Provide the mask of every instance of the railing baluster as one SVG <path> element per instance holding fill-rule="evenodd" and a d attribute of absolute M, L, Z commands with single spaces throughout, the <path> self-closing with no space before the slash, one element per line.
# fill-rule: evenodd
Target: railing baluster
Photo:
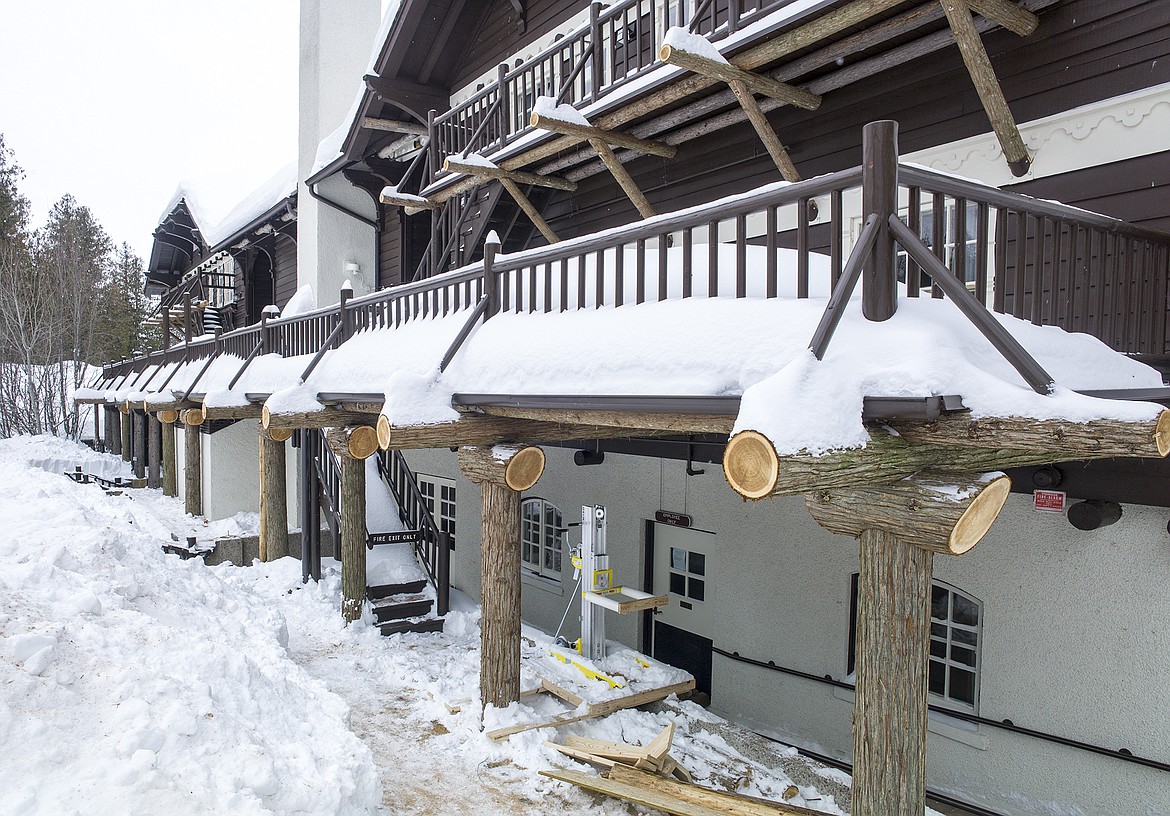
<path fill-rule="evenodd" d="M 692 296 L 693 260 L 693 237 L 691 228 L 687 227 L 683 231 L 682 285 L 682 298 L 688 298 Z"/>
<path fill-rule="evenodd" d="M 708 227 L 708 276 L 706 297 L 718 297 L 719 291 L 719 221 L 710 221 Z"/>
<path fill-rule="evenodd" d="M 833 190 L 830 196 L 830 250 L 831 284 L 835 287 L 842 273 L 843 257 L 843 230 L 842 207 L 842 192 L 838 190 Z M 774 225 L 774 208 L 770 208 L 769 213 L 773 218 Z"/>
<path fill-rule="evenodd" d="M 946 215 L 945 196 L 940 193 L 934 193 L 932 199 L 932 249 L 935 256 L 945 263 L 946 258 L 945 247 L 945 219 Z M 936 282 L 932 282 L 931 293 L 932 298 L 942 298 L 942 291 Z"/>
<path fill-rule="evenodd" d="M 528 313 L 535 313 L 537 306 L 537 269 L 535 264 L 529 268 L 528 283 L 529 292 L 528 293 Z"/>
<path fill-rule="evenodd" d="M 560 281 L 559 304 L 559 311 L 562 312 L 566 311 L 568 306 L 568 258 L 562 258 L 560 262 Z"/>
<path fill-rule="evenodd" d="M 1036 239 L 1033 244 L 1032 260 L 1033 272 L 1033 298 L 1030 311 L 1032 324 L 1041 325 L 1044 301 L 1048 294 L 1048 290 L 1045 284 L 1045 250 L 1047 242 L 1047 229 L 1048 219 L 1040 215 L 1037 219 Z"/>
<path fill-rule="evenodd" d="M 747 218 L 746 214 L 740 214 L 736 219 L 736 298 L 743 298 L 747 296 L 747 266 L 746 259 L 747 251 L 746 246 Z"/>
<path fill-rule="evenodd" d="M 586 276 L 587 256 L 583 254 L 576 256 L 577 264 L 577 292 L 576 309 L 581 310 L 586 308 Z"/>
<path fill-rule="evenodd" d="M 777 255 L 778 251 L 777 242 L 777 208 L 774 204 L 766 207 L 765 224 L 765 249 L 766 253 L 765 272 L 765 297 L 772 300 L 778 296 L 778 260 Z"/>
<path fill-rule="evenodd" d="M 980 303 L 987 305 L 987 293 L 989 245 L 989 226 L 990 216 L 988 204 L 979 201 L 977 212 L 976 236 L 975 279 L 976 296 Z"/>
<path fill-rule="evenodd" d="M 953 270 L 955 277 L 966 285 L 967 280 L 966 257 L 967 232 L 966 228 L 967 200 L 963 197 L 957 197 L 955 201 L 954 215 L 953 246 L 954 257 Z"/>
<path fill-rule="evenodd" d="M 657 300 L 660 302 L 666 300 L 669 294 L 668 277 L 668 254 L 670 238 L 669 234 L 663 233 L 658 236 L 657 254 L 658 264 L 658 285 Z"/>
<path fill-rule="evenodd" d="M 639 238 L 636 243 L 636 267 L 635 304 L 641 304 L 645 302 L 646 294 L 646 270 L 645 266 L 646 240 L 643 238 Z"/>
<path fill-rule="evenodd" d="M 595 296 L 594 309 L 600 309 L 604 303 L 604 286 L 605 276 L 604 253 L 604 249 L 598 249 L 595 254 Z"/>
<path fill-rule="evenodd" d="M 1025 292 L 1027 280 L 1026 271 L 1028 228 L 1030 217 L 1024 212 L 1018 209 L 1015 213 L 1016 229 L 1016 254 L 1014 276 L 1014 287 L 1012 315 L 1017 318 L 1023 319 L 1025 314 Z"/>
<path fill-rule="evenodd" d="M 912 185 L 908 190 L 908 212 L 907 225 L 917 236 L 922 237 L 921 222 L 921 188 Z M 919 297 L 922 279 L 922 267 L 907 255 L 905 256 L 907 296 L 913 298 Z"/>
<path fill-rule="evenodd" d="M 809 232 L 808 199 L 801 199 L 797 206 L 797 299 L 805 299 L 809 298 Z"/>
<path fill-rule="evenodd" d="M 615 308 L 624 305 L 624 245 L 618 245 L 615 250 L 614 263 L 614 295 L 613 300 Z"/>

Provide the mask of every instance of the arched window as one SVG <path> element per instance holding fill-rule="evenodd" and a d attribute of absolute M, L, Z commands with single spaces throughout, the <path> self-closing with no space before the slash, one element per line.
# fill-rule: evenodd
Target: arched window
<path fill-rule="evenodd" d="M 931 702 L 977 713 L 983 614 L 981 601 L 946 583 L 935 581 L 932 585 L 928 679 L 928 686 Z M 848 674 L 855 672 L 856 622 L 858 574 L 853 573 L 851 585 L 851 614 L 849 638 Z"/>
<path fill-rule="evenodd" d="M 562 565 L 562 538 L 563 518 L 558 508 L 541 498 L 530 498 L 523 501 L 521 507 L 521 543 L 522 569 L 534 574 L 560 581 Z"/>

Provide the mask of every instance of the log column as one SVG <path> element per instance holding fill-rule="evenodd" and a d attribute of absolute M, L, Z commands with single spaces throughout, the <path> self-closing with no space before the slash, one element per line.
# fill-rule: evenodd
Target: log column
<path fill-rule="evenodd" d="M 146 479 L 147 438 L 146 417 L 145 413 L 137 410 L 131 410 L 130 414 L 133 436 L 133 451 L 132 460 L 134 476 L 138 479 Z"/>
<path fill-rule="evenodd" d="M 120 452 L 123 461 L 130 462 L 132 449 L 131 444 L 131 418 L 132 416 L 127 406 L 119 406 L 118 412 L 119 420 Z"/>
<path fill-rule="evenodd" d="M 161 424 L 153 414 L 144 413 L 143 417 L 147 427 L 147 486 L 151 488 L 161 488 L 161 461 L 162 457 L 161 442 Z"/>
<path fill-rule="evenodd" d="M 480 485 L 482 493 L 482 526 L 481 587 L 482 593 L 480 690 L 482 706 L 504 707 L 520 698 L 520 493 L 534 486 L 543 472 L 545 460 L 543 451 L 535 447 L 498 447 L 460 448 L 459 463 L 462 471 L 470 480 Z"/>
<path fill-rule="evenodd" d="M 927 705 L 932 571 L 934 552 L 962 555 L 981 539 L 998 514 L 1010 492 L 1011 481 L 1001 473 L 970 479 L 922 476 L 879 487 L 826 490 L 805 497 L 813 519 L 830 531 L 853 535 L 861 540 L 856 633 L 856 689 L 854 719 L 854 760 L 852 812 L 856 816 L 921 816 L 925 806 Z"/>
<path fill-rule="evenodd" d="M 177 497 L 177 470 L 176 431 L 175 426 L 178 416 L 177 411 L 171 410 L 158 411 L 158 419 L 161 424 L 162 446 L 162 489 L 165 496 L 172 497 Z"/>
<path fill-rule="evenodd" d="M 121 412 L 115 407 L 106 407 L 107 426 L 106 433 L 109 443 L 109 452 L 115 455 L 121 455 L 122 449 Z"/>
<path fill-rule="evenodd" d="M 366 592 L 366 485 L 364 460 L 344 454 L 341 458 L 341 517 L 340 544 L 342 567 L 342 616 L 348 623 L 360 619 Z"/>
<path fill-rule="evenodd" d="M 259 434 L 260 495 L 259 557 L 261 561 L 271 561 L 288 555 L 288 534 L 285 442 L 291 432 L 279 431 L 271 433 L 260 427 Z"/>
<path fill-rule="evenodd" d="M 201 449 L 199 425 L 202 417 L 193 417 L 189 411 L 184 413 L 185 437 L 185 513 L 198 516 L 203 514 L 201 483 Z"/>

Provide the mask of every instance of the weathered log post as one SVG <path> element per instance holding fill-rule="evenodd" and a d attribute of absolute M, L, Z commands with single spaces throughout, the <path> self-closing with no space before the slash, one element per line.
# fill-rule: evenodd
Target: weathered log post
<path fill-rule="evenodd" d="M 202 421 L 202 415 L 187 411 L 183 415 L 185 430 L 185 513 L 198 516 L 203 514 L 201 482 L 201 446 L 199 425 Z"/>
<path fill-rule="evenodd" d="M 103 442 L 101 416 L 102 410 L 99 405 L 92 405 L 91 409 L 93 413 L 94 449 L 100 452 L 104 451 L 105 447 Z"/>
<path fill-rule="evenodd" d="M 260 494 L 259 557 L 261 561 L 271 561 L 288 555 L 288 537 L 286 471 L 285 433 L 279 432 L 279 439 L 261 427 L 259 433 Z"/>
<path fill-rule="evenodd" d="M 366 489 L 365 459 L 378 449 L 376 432 L 372 426 L 361 426 L 353 429 L 335 429 L 328 434 L 327 441 L 341 462 L 341 498 L 340 553 L 342 565 L 342 616 L 348 623 L 360 619 L 366 595 Z"/>
<path fill-rule="evenodd" d="M 983 536 L 998 515 L 1011 489 L 1010 478 L 997 472 L 973 479 L 923 475 L 884 486 L 825 490 L 806 496 L 808 509 L 818 523 L 830 531 L 855 536 L 860 540 L 860 569 L 858 585 L 854 733 L 853 813 L 859 816 L 921 816 L 925 806 L 927 701 L 932 569 L 934 552 L 959 555 L 971 549 Z"/>
<path fill-rule="evenodd" d="M 482 706 L 504 707 L 520 698 L 520 493 L 536 484 L 543 472 L 545 461 L 541 448 L 497 446 L 493 448 L 460 448 L 459 467 L 470 480 L 480 485 L 482 492 L 482 533 L 481 578 L 482 591 L 480 688 Z"/>
<path fill-rule="evenodd" d="M 119 423 L 120 439 L 120 453 L 124 462 L 131 462 L 132 447 L 131 442 L 131 416 L 130 411 L 127 405 L 124 404 L 119 406 L 118 410 L 120 419 Z"/>
<path fill-rule="evenodd" d="M 107 435 L 109 439 L 109 452 L 115 455 L 121 456 L 122 452 L 122 432 L 121 428 L 122 424 L 121 420 L 122 414 L 116 407 L 111 406 L 107 406 L 106 410 L 107 416 Z"/>
<path fill-rule="evenodd" d="M 146 414 L 141 411 L 131 409 L 130 414 L 132 419 L 133 441 L 133 453 L 132 460 L 134 476 L 138 479 L 146 479 L 147 439 L 147 429 Z"/>
<path fill-rule="evenodd" d="M 176 433 L 175 424 L 178 417 L 178 412 L 174 410 L 164 410 L 158 412 L 158 418 L 161 424 L 162 444 L 162 487 L 164 495 L 170 497 L 177 497 L 177 466 Z"/>
<path fill-rule="evenodd" d="M 161 488 L 161 424 L 153 414 L 144 412 L 144 421 L 147 426 L 147 486 L 151 488 Z"/>
<path fill-rule="evenodd" d="M 876 213 L 880 230 L 870 257 L 864 265 L 862 276 L 862 299 L 863 315 L 870 321 L 884 321 L 893 316 L 897 308 L 897 270 L 895 241 L 887 225 L 890 214 L 897 214 L 898 125 L 895 121 L 883 120 L 867 124 L 863 130 L 863 155 L 862 214 L 863 220 Z"/>

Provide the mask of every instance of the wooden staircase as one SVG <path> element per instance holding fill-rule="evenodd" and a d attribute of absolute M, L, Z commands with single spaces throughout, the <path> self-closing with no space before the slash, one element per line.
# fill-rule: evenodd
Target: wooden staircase
<path fill-rule="evenodd" d="M 444 618 L 435 615 L 435 598 L 428 591 L 428 581 L 420 580 L 411 582 L 371 586 L 367 588 L 367 598 L 371 602 L 376 624 L 382 634 L 387 636 L 404 632 L 443 632 Z"/>

